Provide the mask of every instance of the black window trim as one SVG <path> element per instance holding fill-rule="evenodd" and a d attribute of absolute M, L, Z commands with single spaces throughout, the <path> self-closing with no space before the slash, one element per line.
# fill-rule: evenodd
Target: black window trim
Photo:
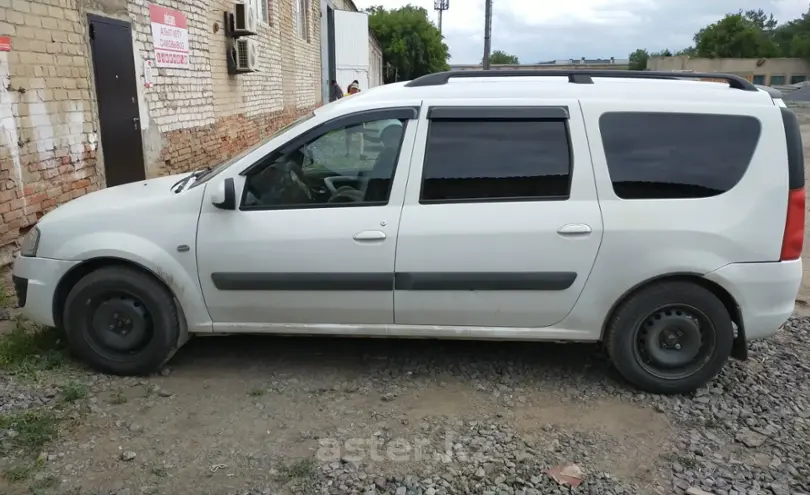
<path fill-rule="evenodd" d="M 239 174 L 245 177 L 245 184 L 243 184 L 239 207 L 239 211 L 260 211 L 347 208 L 386 206 L 390 201 L 390 191 L 387 201 L 374 201 L 358 203 L 338 203 L 330 204 L 326 203 L 308 204 L 274 205 L 261 205 L 249 206 L 245 205 L 247 190 L 246 184 L 249 176 L 261 168 L 260 164 L 270 165 L 278 158 L 295 150 L 317 138 L 335 130 L 366 122 L 382 120 L 400 120 L 403 124 L 403 132 L 400 138 L 399 150 L 401 155 L 404 140 L 408 127 L 408 121 L 417 121 L 419 116 L 420 106 L 407 106 L 405 107 L 392 107 L 361 111 L 342 115 L 312 128 L 297 136 L 259 159 Z M 392 186 L 396 175 L 397 168 L 395 166 Z"/>
<path fill-rule="evenodd" d="M 430 125 L 428 126 L 420 180 L 419 205 L 484 203 L 517 202 L 536 202 L 567 201 L 571 196 L 571 191 L 575 167 L 575 159 L 569 123 L 570 117 L 568 106 L 434 106 L 429 109 L 427 116 L 430 124 L 434 119 L 439 121 L 448 120 L 462 121 L 467 120 L 496 122 L 501 121 L 560 121 L 564 124 L 569 154 L 568 194 L 552 196 L 525 196 L 480 198 L 436 199 L 423 199 L 425 182 L 424 168 L 430 139 Z"/>
<path fill-rule="evenodd" d="M 428 111 L 428 120 L 435 120 L 549 120 L 566 120 L 570 119 L 568 106 L 433 106 Z"/>

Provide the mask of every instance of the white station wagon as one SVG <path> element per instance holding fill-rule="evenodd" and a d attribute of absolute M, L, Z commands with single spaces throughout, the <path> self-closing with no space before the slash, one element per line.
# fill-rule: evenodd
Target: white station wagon
<path fill-rule="evenodd" d="M 252 333 L 542 341 L 602 342 L 619 372 L 638 388 L 663 394 L 691 391 L 715 377 L 730 356 L 745 359 L 748 340 L 772 336 L 792 313 L 801 278 L 805 204 L 802 144 L 796 117 L 769 93 L 734 75 L 688 74 L 727 80 L 728 84 L 687 80 L 682 73 L 562 71 L 472 72 L 434 73 L 406 83 L 388 84 L 319 108 L 248 151 L 216 168 L 109 188 L 78 198 L 48 213 L 26 237 L 14 267 L 14 280 L 23 312 L 35 322 L 63 329 L 73 352 L 99 370 L 117 374 L 146 374 L 159 368 L 193 334 Z"/>

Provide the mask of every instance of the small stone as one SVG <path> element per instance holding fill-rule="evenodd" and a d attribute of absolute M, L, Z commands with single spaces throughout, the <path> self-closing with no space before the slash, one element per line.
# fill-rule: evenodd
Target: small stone
<path fill-rule="evenodd" d="M 136 457 L 136 453 L 131 451 L 123 451 L 120 456 L 121 460 L 126 461 L 131 461 L 135 459 Z"/>
<path fill-rule="evenodd" d="M 171 373 L 171 369 L 167 367 L 163 367 L 159 372 L 160 375 L 166 377 L 164 376 L 169 376 Z"/>
<path fill-rule="evenodd" d="M 707 492 L 699 488 L 695 487 L 691 487 L 685 491 L 686 495 L 714 495 L 709 492 Z"/>
<path fill-rule="evenodd" d="M 381 396 L 381 401 L 386 402 L 390 402 L 396 399 L 396 394 L 392 393 L 389 392 Z"/>
<path fill-rule="evenodd" d="M 407 488 L 403 486 L 399 486 L 396 491 L 396 495 L 406 495 L 407 493 Z"/>
<path fill-rule="evenodd" d="M 755 448 L 760 446 L 766 441 L 766 437 L 749 429 L 745 428 L 735 435 L 735 439 L 739 442 L 750 448 Z"/>
<path fill-rule="evenodd" d="M 158 391 L 157 392 L 160 397 L 165 397 L 163 398 L 172 397 L 174 394 L 172 392 L 162 389 L 158 389 Z"/>

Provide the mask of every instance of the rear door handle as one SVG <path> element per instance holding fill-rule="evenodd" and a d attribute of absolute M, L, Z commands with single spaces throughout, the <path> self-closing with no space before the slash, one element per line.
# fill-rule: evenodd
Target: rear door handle
<path fill-rule="evenodd" d="M 558 229 L 557 233 L 563 236 L 581 236 L 590 234 L 592 231 L 591 227 L 585 224 L 566 224 Z"/>
<path fill-rule="evenodd" d="M 353 237 L 355 241 L 378 241 L 386 239 L 385 233 L 381 231 L 361 231 L 354 235 Z"/>

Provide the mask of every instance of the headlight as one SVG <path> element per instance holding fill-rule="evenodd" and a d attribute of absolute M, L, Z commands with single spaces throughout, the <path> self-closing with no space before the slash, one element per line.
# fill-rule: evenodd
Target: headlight
<path fill-rule="evenodd" d="M 39 228 L 35 227 L 26 234 L 21 243 L 21 255 L 27 257 L 32 257 L 36 256 L 39 242 L 40 238 L 40 233 Z"/>

